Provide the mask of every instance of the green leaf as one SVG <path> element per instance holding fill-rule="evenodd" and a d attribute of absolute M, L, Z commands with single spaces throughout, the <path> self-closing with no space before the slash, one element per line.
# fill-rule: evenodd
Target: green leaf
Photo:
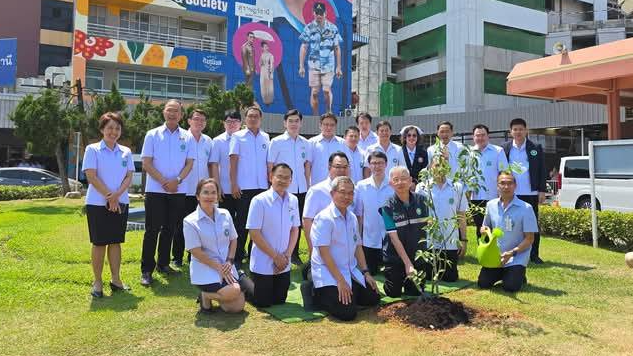
<path fill-rule="evenodd" d="M 143 51 L 145 45 L 143 44 L 145 43 L 128 41 L 127 45 L 131 53 L 131 54 L 133 61 L 136 61 Z"/>

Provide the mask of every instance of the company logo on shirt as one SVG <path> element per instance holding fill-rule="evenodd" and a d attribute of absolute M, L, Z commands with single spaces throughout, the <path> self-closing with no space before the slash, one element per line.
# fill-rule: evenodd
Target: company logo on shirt
<path fill-rule="evenodd" d="M 489 167 L 492 166 L 492 162 L 491 161 L 487 161 L 486 165 Z"/>
<path fill-rule="evenodd" d="M 262 149 L 266 149 L 266 144 L 262 144 Z"/>
<path fill-rule="evenodd" d="M 224 230 L 224 235 L 228 237 L 229 236 L 229 232 L 228 228 Z"/>
<path fill-rule="evenodd" d="M 353 240 L 356 242 L 358 239 L 358 235 L 355 233 L 353 236 Z"/>
<path fill-rule="evenodd" d="M 122 166 L 125 167 L 127 167 L 127 160 L 123 160 L 122 162 Z"/>
<path fill-rule="evenodd" d="M 536 155 L 537 157 L 537 151 L 535 150 L 531 150 L 530 152 L 531 156 L 535 157 Z"/>
<path fill-rule="evenodd" d="M 449 204 L 452 205 L 454 204 L 454 198 L 450 198 L 449 200 Z"/>
<path fill-rule="evenodd" d="M 396 158 L 393 158 L 392 162 L 395 164 L 398 162 Z"/>
<path fill-rule="evenodd" d="M 181 151 L 184 152 L 186 147 L 186 145 L 185 144 L 181 144 L 180 147 Z"/>
<path fill-rule="evenodd" d="M 301 158 L 305 158 L 306 156 L 305 152 L 302 152 L 301 154 Z"/>
<path fill-rule="evenodd" d="M 416 211 L 417 215 L 421 215 L 422 213 L 422 212 L 421 208 L 416 208 Z"/>

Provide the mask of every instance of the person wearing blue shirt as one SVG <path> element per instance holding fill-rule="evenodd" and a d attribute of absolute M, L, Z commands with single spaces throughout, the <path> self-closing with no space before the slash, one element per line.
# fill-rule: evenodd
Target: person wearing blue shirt
<path fill-rule="evenodd" d="M 497 184 L 500 198 L 494 199 L 488 202 L 481 233 L 486 233 L 495 228 L 503 229 L 503 236 L 497 240 L 501 253 L 501 268 L 490 268 L 482 267 L 478 279 L 478 285 L 482 288 L 491 288 L 497 281 L 502 281 L 502 289 L 511 292 L 519 291 L 526 281 L 526 267 L 529 261 L 534 235 L 538 231 L 538 227 L 535 215 L 530 204 L 519 199 L 515 194 L 517 184 L 516 179 L 511 172 L 503 171 L 497 176 Z"/>
<path fill-rule="evenodd" d="M 342 77 L 340 44 L 342 40 L 337 27 L 326 19 L 326 5 L 322 2 L 316 1 L 313 6 L 314 20 L 305 26 L 299 38 L 302 44 L 300 48 L 299 69 L 299 74 L 302 79 L 305 75 L 305 69 L 304 65 L 307 53 L 308 61 L 308 65 L 309 85 L 311 89 L 310 103 L 315 116 L 319 115 L 319 91 L 322 87 L 325 100 L 325 111 L 331 111 L 332 97 L 331 88 L 335 74 L 338 79 Z"/>
<path fill-rule="evenodd" d="M 358 128 L 359 128 L 360 134 L 358 146 L 364 151 L 366 151 L 368 147 L 378 142 L 378 136 L 375 132 L 371 130 L 372 117 L 369 113 L 365 112 L 361 112 L 356 116 L 355 121 Z"/>
<path fill-rule="evenodd" d="M 102 273 L 106 249 L 111 273 L 110 287 L 113 292 L 130 289 L 120 280 L 121 245 L 125 240 L 129 204 L 128 189 L 131 183 L 134 166 L 130 149 L 117 143 L 121 135 L 123 122 L 119 114 L 108 112 L 101 116 L 99 120 L 99 129 L 103 136 L 102 141 L 86 146 L 82 169 L 85 173 L 89 183 L 86 199 L 86 210 L 90 239 L 92 246 L 92 264 L 94 279 L 91 295 L 98 298 L 103 297 L 103 290 Z"/>

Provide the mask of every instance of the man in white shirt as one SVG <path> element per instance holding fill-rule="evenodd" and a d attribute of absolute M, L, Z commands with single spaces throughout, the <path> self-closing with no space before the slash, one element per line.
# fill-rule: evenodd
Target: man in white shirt
<path fill-rule="evenodd" d="M 331 154 L 338 151 L 343 152 L 345 147 L 344 140 L 336 135 L 337 118 L 333 113 L 325 113 L 320 118 L 320 124 L 321 134 L 313 137 L 309 140 L 312 146 L 311 178 L 310 180 L 312 185 L 316 184 L 327 178 L 328 172 L 328 160 Z"/>
<path fill-rule="evenodd" d="M 369 113 L 365 112 L 361 112 L 355 117 L 356 124 L 360 131 L 360 134 L 358 146 L 365 152 L 369 146 L 374 144 L 378 142 L 378 137 L 376 133 L 371 130 L 372 117 Z"/>
<path fill-rule="evenodd" d="M 463 145 L 452 140 L 453 134 L 453 124 L 447 121 L 442 121 L 437 126 L 437 135 L 440 141 L 440 152 L 436 152 L 437 148 L 435 144 L 430 145 L 427 150 L 429 166 L 431 164 L 434 155 L 441 154 L 447 159 L 451 168 L 451 175 L 447 178 L 452 180 L 453 177 L 459 167 L 458 162 L 459 155 L 463 149 Z"/>
<path fill-rule="evenodd" d="M 288 165 L 292 171 L 292 179 L 288 191 L 297 197 L 299 206 L 299 216 L 302 215 L 307 190 L 310 186 L 310 177 L 312 154 L 312 146 L 309 141 L 299 134 L 302 123 L 302 115 L 297 109 L 290 109 L 284 116 L 284 126 L 286 130 L 283 134 L 276 137 L 271 140 L 267 158 L 268 164 L 268 173 L 271 177 L 273 165 L 284 163 Z M 299 242 L 295 246 L 291 259 L 292 263 L 298 265 L 302 264 L 299 254 Z"/>
<path fill-rule="evenodd" d="M 220 183 L 222 194 L 222 200 L 219 204 L 220 207 L 228 210 L 234 221 L 236 220 L 237 200 L 233 198 L 231 192 L 230 177 L 229 173 L 230 169 L 229 150 L 229 146 L 232 135 L 241 129 L 241 115 L 238 111 L 227 113 L 224 117 L 224 124 L 225 132 L 217 136 L 213 140 L 213 148 L 212 153 L 209 159 L 210 165 L 210 176 Z"/>
<path fill-rule="evenodd" d="M 402 149 L 399 145 L 393 144 L 390 139 L 391 139 L 392 128 L 390 123 L 387 121 L 381 121 L 377 124 L 376 128 L 378 135 L 378 142 L 368 147 L 366 153 L 365 151 L 366 156 L 375 151 L 384 152 L 388 159 L 386 170 L 386 174 L 388 175 L 391 169 L 398 166 L 406 166 L 406 164 Z M 364 177 L 367 178 L 371 173 L 368 167 L 364 167 Z"/>
<path fill-rule="evenodd" d="M 177 227 L 182 221 L 187 188 L 183 182 L 192 169 L 195 157 L 195 153 L 191 145 L 191 135 L 185 130 L 179 127 L 179 123 L 182 117 L 182 107 L 179 101 L 172 99 L 166 103 L 163 112 L 165 124 L 147 132 L 141 153 L 143 168 L 147 173 L 145 208 L 145 232 L 143 240 L 141 270 L 141 282 L 142 286 L 148 286 L 153 282 L 152 273 L 154 269 L 161 273 L 169 274 L 175 272 L 169 265 L 172 240 Z M 158 260 L 154 259 L 158 242 Z"/>
<path fill-rule="evenodd" d="M 280 163 L 273 166 L 271 170 L 271 188 L 253 198 L 250 205 L 246 227 L 254 244 L 251 253 L 250 263 L 251 277 L 254 283 L 252 302 L 255 306 L 266 307 L 285 303 L 290 283 L 290 258 L 298 239 L 300 225 L 298 199 L 287 191 L 292 179 L 293 171 L 286 163 Z"/>
<path fill-rule="evenodd" d="M 476 227 L 477 237 L 480 238 L 481 234 L 481 228 L 484 217 L 484 212 L 487 202 L 498 197 L 497 190 L 497 177 L 500 171 L 504 171 L 508 168 L 508 164 L 506 156 L 501 147 L 489 143 L 489 130 L 487 126 L 482 124 L 478 124 L 473 127 L 473 139 L 475 144 L 473 148 L 475 155 L 474 159 L 478 159 L 478 167 L 482 174 L 483 180 L 479 182 L 480 188 L 478 192 L 472 192 L 471 199 L 471 204 L 481 209 L 474 212 L 473 217 Z"/>
<path fill-rule="evenodd" d="M 236 229 L 238 233 L 238 244 L 235 258 L 236 268 L 241 269 L 243 259 L 246 255 L 245 248 L 247 238 L 246 223 L 250 201 L 256 196 L 268 188 L 267 161 L 267 155 L 270 140 L 268 134 L 260 129 L 262 117 L 262 112 L 260 108 L 254 106 L 246 109 L 246 129 L 241 130 L 232 135 L 229 148 L 231 193 L 234 199 L 238 199 L 236 213 Z"/>
<path fill-rule="evenodd" d="M 346 129 L 344 136 L 345 144 L 345 149 L 343 152 L 348 156 L 350 167 L 350 177 L 355 184 L 363 179 L 363 171 L 365 167 L 365 152 L 358 147 L 359 135 L 360 133 L 358 128 L 354 126 L 351 126 Z"/>
<path fill-rule="evenodd" d="M 213 143 L 212 139 L 202 132 L 206 126 L 207 117 L 205 112 L 199 109 L 194 109 L 188 121 L 190 127 L 188 131 L 192 138 L 192 148 L 195 154 L 195 160 L 191 171 L 184 180 L 184 183 L 187 187 L 184 210 L 183 213 L 185 217 L 196 210 L 198 203 L 195 193 L 198 182 L 203 179 L 209 178 L 209 160 L 212 150 Z M 180 223 L 175 234 L 172 249 L 173 264 L 177 267 L 182 267 L 185 248 L 185 240 Z"/>

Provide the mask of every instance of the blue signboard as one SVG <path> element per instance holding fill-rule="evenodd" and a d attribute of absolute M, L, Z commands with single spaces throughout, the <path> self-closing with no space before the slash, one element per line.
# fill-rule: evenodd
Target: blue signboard
<path fill-rule="evenodd" d="M 12 86 L 15 84 L 17 65 L 17 38 L 11 38 L 9 39 L 0 39 L 0 86 Z"/>

